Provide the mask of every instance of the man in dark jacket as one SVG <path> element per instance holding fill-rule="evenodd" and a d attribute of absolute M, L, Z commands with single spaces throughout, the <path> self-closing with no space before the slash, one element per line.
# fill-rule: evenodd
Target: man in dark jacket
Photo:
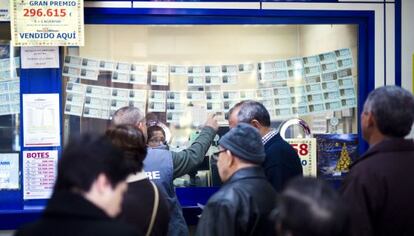
<path fill-rule="evenodd" d="M 414 183 L 412 171 L 414 164 L 414 142 L 403 138 L 410 132 L 414 119 L 414 97 L 410 92 L 395 86 L 385 86 L 372 91 L 365 102 L 361 118 L 361 126 L 363 138 L 369 143 L 370 147 L 366 153 L 357 161 L 353 165 L 341 189 L 343 197 L 348 204 L 351 211 L 352 235 L 376 236 L 385 235 L 414 235 L 414 219 L 413 215 L 414 209 Z"/>
<path fill-rule="evenodd" d="M 240 122 L 248 123 L 257 129 L 261 135 L 266 154 L 265 162 L 262 164 L 267 178 L 277 192 L 281 192 L 285 184 L 294 177 L 302 175 L 303 171 L 299 156 L 296 152 L 280 135 L 276 130 L 272 129 L 269 112 L 267 110 L 261 103 L 255 101 L 247 100 L 235 105 L 229 112 L 229 127 L 231 128 Z"/>
<path fill-rule="evenodd" d="M 84 236 L 99 235 L 103 236 L 118 235 L 130 236 L 142 234 L 135 231 L 127 225 L 112 219 L 120 213 L 123 196 L 127 188 L 126 177 L 133 173 L 134 169 L 125 157 L 124 159 L 122 151 L 113 146 L 107 138 L 100 136 L 84 135 L 79 139 L 75 139 L 66 146 L 62 157 L 59 162 L 58 169 L 58 175 L 53 194 L 40 220 L 19 230 L 16 235 L 21 236 L 39 235 L 46 236 Z"/>
<path fill-rule="evenodd" d="M 276 197 L 276 193 L 272 187 L 268 182 L 260 165 L 264 161 L 265 157 L 264 149 L 260 135 L 256 129 L 249 125 L 241 123 L 231 130 L 219 140 L 220 150 L 217 154 L 218 162 L 217 162 L 220 178 L 224 183 L 220 190 L 210 198 L 204 209 L 200 220 L 198 224 L 196 235 L 207 236 L 230 236 L 235 235 L 239 236 L 250 235 L 273 235 L 274 228 L 268 217 L 270 212 L 274 206 Z"/>

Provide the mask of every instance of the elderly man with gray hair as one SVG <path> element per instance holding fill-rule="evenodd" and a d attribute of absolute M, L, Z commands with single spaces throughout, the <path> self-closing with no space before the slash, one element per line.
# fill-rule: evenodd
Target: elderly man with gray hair
<path fill-rule="evenodd" d="M 200 164 L 201 164 L 209 148 L 218 129 L 218 124 L 214 116 L 210 116 L 198 136 L 190 147 L 179 152 L 174 152 L 161 148 L 154 148 L 148 147 L 148 152 L 144 162 L 144 170 L 147 176 L 159 186 L 168 194 L 167 199 L 171 207 L 171 219 L 169 224 L 168 233 L 169 236 L 184 236 L 189 234 L 186 222 L 183 216 L 181 207 L 177 198 L 173 184 L 173 179 L 179 177 L 188 173 Z M 142 131 L 147 138 L 147 130 L 145 116 L 143 112 L 138 108 L 134 107 L 124 107 L 117 110 L 112 117 L 112 125 L 120 125 L 124 124 L 133 125 Z"/>
<path fill-rule="evenodd" d="M 251 100 L 247 100 L 239 103 L 230 109 L 228 119 L 230 129 L 240 122 L 250 124 L 259 131 L 263 145 L 264 145 L 266 156 L 265 160 L 262 165 L 264 169 L 267 178 L 277 192 L 281 192 L 285 184 L 294 177 L 302 175 L 302 166 L 298 155 L 294 149 L 283 139 L 277 131 L 271 127 L 270 115 L 264 105 L 256 101 Z"/>
<path fill-rule="evenodd" d="M 366 236 L 373 235 L 414 235 L 414 219 L 413 215 L 414 207 L 414 176 L 413 172 L 414 160 L 414 141 L 403 138 L 410 132 L 414 119 L 414 98 L 411 93 L 399 87 L 393 86 L 385 86 L 372 91 L 365 102 L 361 118 L 361 127 L 363 138 L 368 142 L 370 146 L 366 153 L 362 155 L 360 159 L 353 164 L 349 174 L 346 178 L 342 187 L 341 192 L 351 211 L 352 235 L 362 235 Z"/>

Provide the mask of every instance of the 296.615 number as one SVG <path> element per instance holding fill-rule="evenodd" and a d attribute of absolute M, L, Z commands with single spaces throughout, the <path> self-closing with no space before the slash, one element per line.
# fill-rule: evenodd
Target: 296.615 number
<path fill-rule="evenodd" d="M 42 9 L 26 8 L 22 10 L 24 11 L 24 12 L 23 16 L 30 17 L 38 16 L 39 17 L 45 16 L 52 17 L 65 17 L 67 14 L 66 9 L 48 9 L 46 10 Z"/>

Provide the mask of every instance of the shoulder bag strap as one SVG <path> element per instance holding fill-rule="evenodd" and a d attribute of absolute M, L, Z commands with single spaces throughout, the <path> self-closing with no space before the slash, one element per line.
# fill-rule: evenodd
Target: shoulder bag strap
<path fill-rule="evenodd" d="M 159 193 L 158 189 L 154 183 L 150 181 L 151 185 L 152 184 L 154 191 L 154 204 L 151 219 L 146 235 L 146 236 L 150 236 L 152 229 L 154 225 L 157 214 L 159 202 Z"/>
<path fill-rule="evenodd" d="M 259 218 L 261 217 L 257 217 L 255 221 L 252 229 L 249 235 L 251 236 L 255 235 L 255 230 L 257 225 L 259 221 Z"/>

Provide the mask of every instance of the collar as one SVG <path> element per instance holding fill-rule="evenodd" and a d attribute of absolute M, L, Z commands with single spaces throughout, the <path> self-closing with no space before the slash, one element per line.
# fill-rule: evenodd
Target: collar
<path fill-rule="evenodd" d="M 262 142 L 264 146 L 271 138 L 272 138 L 278 133 L 275 129 L 271 129 L 269 132 L 262 137 Z"/>
<path fill-rule="evenodd" d="M 387 138 L 371 147 L 356 161 L 352 164 L 352 166 L 356 165 L 356 164 L 373 156 L 378 153 L 395 152 L 414 151 L 414 140 L 412 139 L 396 138 Z"/>
<path fill-rule="evenodd" d="M 148 178 L 145 173 L 146 172 L 142 171 L 134 174 L 129 175 L 127 179 L 127 182 L 130 183 L 142 180 Z"/>
<path fill-rule="evenodd" d="M 153 147 L 147 147 L 153 149 L 158 149 L 169 150 L 169 146 L 164 144 L 160 144 L 159 146 Z"/>
<path fill-rule="evenodd" d="M 229 179 L 225 184 L 228 184 L 242 179 L 253 178 L 261 178 L 265 179 L 266 178 L 263 170 L 261 166 L 254 166 L 252 167 L 247 167 L 236 171 Z"/>
<path fill-rule="evenodd" d="M 44 212 L 44 217 L 57 218 L 62 218 L 85 219 L 98 219 L 107 220 L 111 219 L 104 211 L 92 203 L 79 194 L 66 190 L 59 190 L 54 192 L 51 198 L 48 202 L 48 204 Z"/>

